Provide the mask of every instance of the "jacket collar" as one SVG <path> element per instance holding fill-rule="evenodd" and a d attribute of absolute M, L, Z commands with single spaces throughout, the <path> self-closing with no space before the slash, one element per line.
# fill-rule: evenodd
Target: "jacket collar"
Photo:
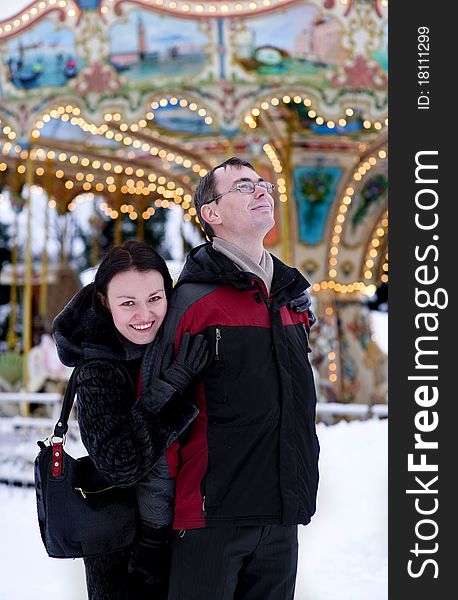
<path fill-rule="evenodd" d="M 221 253 L 214 250 L 210 243 L 205 243 L 190 251 L 176 286 L 191 282 L 206 283 L 226 283 L 238 289 L 253 289 L 253 278 L 259 279 L 253 274 L 240 271 L 232 261 Z M 300 295 L 303 291 L 310 287 L 310 283 L 296 268 L 290 267 L 272 255 L 274 270 L 271 291 L 271 296 L 275 298 L 275 302 L 280 306 Z"/>

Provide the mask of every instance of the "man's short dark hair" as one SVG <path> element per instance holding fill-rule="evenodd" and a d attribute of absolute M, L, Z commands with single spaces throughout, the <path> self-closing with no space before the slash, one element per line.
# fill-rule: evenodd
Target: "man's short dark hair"
<path fill-rule="evenodd" d="M 240 169 L 243 167 L 247 167 L 253 170 L 255 170 L 251 163 L 238 157 L 231 157 L 215 167 L 209 172 L 201 178 L 194 192 L 194 205 L 201 225 L 204 232 L 211 241 L 215 235 L 211 226 L 203 220 L 201 213 L 201 207 L 205 204 L 210 202 L 218 193 L 216 186 L 216 179 L 214 174 L 216 170 L 220 168 L 233 167 Z"/>

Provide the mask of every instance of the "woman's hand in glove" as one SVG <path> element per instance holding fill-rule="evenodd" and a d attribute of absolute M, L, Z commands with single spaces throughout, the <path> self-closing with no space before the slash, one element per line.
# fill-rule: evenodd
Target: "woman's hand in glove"
<path fill-rule="evenodd" d="M 167 584 L 169 579 L 170 571 L 170 542 L 171 532 L 169 528 L 160 528 L 156 529 L 144 524 L 140 526 L 137 542 L 136 540 L 131 554 L 128 566 L 128 570 L 130 574 L 141 576 L 149 585 Z"/>
<path fill-rule="evenodd" d="M 174 360 L 172 357 L 174 346 L 170 345 L 165 354 L 162 362 L 161 373 L 161 378 L 168 383 L 179 392 L 183 393 L 188 386 L 194 381 L 207 364 L 209 356 L 208 345 L 202 334 L 197 334 L 193 338 L 189 332 L 185 332 L 182 337 L 179 350 Z"/>
<path fill-rule="evenodd" d="M 289 302 L 288 306 L 294 310 L 299 313 L 307 311 L 308 314 L 310 327 L 311 327 L 316 323 L 317 319 L 311 308 L 311 299 L 307 291 L 304 290 L 301 295 Z"/>

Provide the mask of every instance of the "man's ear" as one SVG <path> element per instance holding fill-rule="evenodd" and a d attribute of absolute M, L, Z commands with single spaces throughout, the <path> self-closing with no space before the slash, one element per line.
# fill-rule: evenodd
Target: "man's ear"
<path fill-rule="evenodd" d="M 214 202 L 208 204 L 204 204 L 201 208 L 201 215 L 203 220 L 211 226 L 218 225 L 222 223 L 222 219 L 219 213 L 217 204 Z"/>

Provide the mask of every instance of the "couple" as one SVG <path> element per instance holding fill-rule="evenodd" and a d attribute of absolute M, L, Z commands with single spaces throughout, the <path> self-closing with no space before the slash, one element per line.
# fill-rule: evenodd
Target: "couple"
<path fill-rule="evenodd" d="M 263 239 L 274 224 L 273 186 L 259 177 L 249 162 L 233 157 L 213 169 L 197 184 L 194 199 L 198 217 L 210 242 L 191 250 L 174 290 L 164 260 L 147 245 L 133 240 L 111 250 L 103 260 L 92 284 L 80 291 L 54 320 L 53 331 L 61 361 L 70 366 L 84 362 L 77 379 L 78 418 L 83 442 L 98 469 L 116 485 L 135 485 L 140 518 L 136 543 L 128 550 L 86 560 L 85 565 L 89 600 L 293 600 L 297 566 L 297 524 L 307 524 L 315 512 L 319 446 L 315 431 L 315 389 L 309 359 L 308 333 L 314 318 L 305 289 L 310 285 L 300 273 L 264 251 Z"/>

